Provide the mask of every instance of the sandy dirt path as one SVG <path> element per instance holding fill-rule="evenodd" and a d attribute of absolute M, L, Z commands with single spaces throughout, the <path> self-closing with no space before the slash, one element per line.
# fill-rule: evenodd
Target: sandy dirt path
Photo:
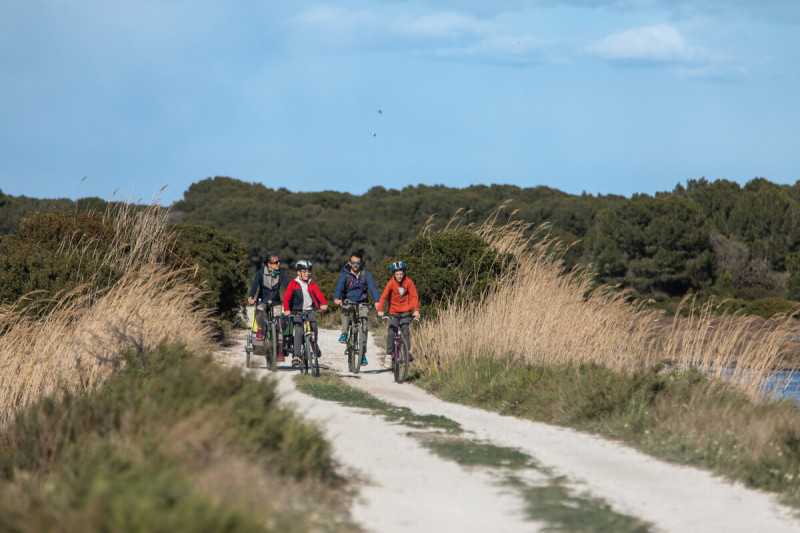
<path fill-rule="evenodd" d="M 771 495 L 733 484 L 700 470 L 664 463 L 619 444 L 575 431 L 499 415 L 464 406 L 443 402 L 410 384 L 397 385 L 375 357 L 376 348 L 371 344 L 370 364 L 357 375 L 348 373 L 342 345 L 338 343 L 338 332 L 320 330 L 321 362 L 339 372 L 349 383 L 393 405 L 411 408 L 415 413 L 440 415 L 459 422 L 471 437 L 500 446 L 516 448 L 533 457 L 537 463 L 567 477 L 576 492 L 592 494 L 610 504 L 615 511 L 649 521 L 655 531 L 695 532 L 800 532 L 800 522 Z M 295 389 L 288 360 L 273 375 L 264 368 L 263 357 L 255 357 L 251 372 L 278 377 L 282 400 L 293 403 L 308 417 L 319 422 L 332 443 L 337 460 L 362 483 L 352 516 L 369 532 L 428 531 L 484 532 L 489 531 L 538 531 L 543 525 L 524 519 L 522 497 L 500 484 L 490 471 L 467 469 L 433 455 L 408 434 L 408 428 L 387 422 L 371 413 L 308 397 Z M 243 341 L 220 354 L 220 358 L 233 366 L 245 366 Z"/>

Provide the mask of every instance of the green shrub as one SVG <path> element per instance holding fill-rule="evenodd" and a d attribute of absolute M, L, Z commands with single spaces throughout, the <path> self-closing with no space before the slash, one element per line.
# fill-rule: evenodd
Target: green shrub
<path fill-rule="evenodd" d="M 798 303 L 790 301 L 777 297 L 768 297 L 758 299 L 754 301 L 748 302 L 744 309 L 746 314 L 758 315 L 764 318 L 769 318 L 777 314 L 792 313 L 798 310 Z"/>
<path fill-rule="evenodd" d="M 470 298 L 478 298 L 498 277 L 509 264 L 511 257 L 501 257 L 491 249 L 484 239 L 468 231 L 453 232 L 419 236 L 404 244 L 393 257 L 386 257 L 377 264 L 373 274 L 382 290 L 391 275 L 389 267 L 393 261 L 402 260 L 408 265 L 407 275 L 413 280 L 419 294 L 421 308 L 424 315 L 431 316 L 439 304 L 457 295 Z"/>
<path fill-rule="evenodd" d="M 233 321 L 238 315 L 241 308 L 245 303 L 249 286 L 247 276 L 247 255 L 243 244 L 238 240 L 210 227 L 185 224 L 175 224 L 170 227 L 175 230 L 177 245 L 176 253 L 189 263 L 200 267 L 198 275 L 192 282 L 205 292 L 200 301 L 201 306 L 214 310 L 215 315 L 226 321 Z"/>
<path fill-rule="evenodd" d="M 41 304 L 38 309 L 43 310 L 57 295 L 67 293 L 80 285 L 87 284 L 92 292 L 98 292 L 114 284 L 125 273 L 116 265 L 125 263 L 121 259 L 131 253 L 131 246 L 120 240 L 113 218 L 94 212 L 56 211 L 47 213 L 38 213 L 22 221 L 16 234 L 4 235 L 0 241 L 0 302 L 13 303 L 24 295 Z M 199 275 L 192 280 L 205 293 L 199 303 L 212 311 L 223 320 L 232 320 L 244 302 L 247 293 L 246 258 L 243 245 L 239 241 L 210 228 L 180 224 L 175 226 L 176 246 L 157 260 L 171 267 L 199 266 Z"/>
<path fill-rule="evenodd" d="M 40 301 L 48 301 L 61 291 L 67 291 L 87 282 L 97 289 L 110 285 L 124 274 L 102 263 L 102 255 L 112 246 L 115 236 L 115 229 L 107 218 L 97 213 L 69 212 L 37 213 L 29 219 L 23 220 L 16 234 L 5 235 L 0 242 L 0 301 L 15 302 L 22 296 L 35 291 L 39 291 L 31 297 Z"/>

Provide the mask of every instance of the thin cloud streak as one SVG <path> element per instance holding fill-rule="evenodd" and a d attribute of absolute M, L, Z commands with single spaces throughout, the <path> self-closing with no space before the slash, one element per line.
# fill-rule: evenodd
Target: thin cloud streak
<path fill-rule="evenodd" d="M 611 62 L 630 63 L 697 63 L 707 61 L 708 53 L 697 47 L 690 46 L 681 32 L 674 26 L 667 24 L 659 24 L 650 26 L 635 28 L 612 34 L 585 47 L 584 51 L 589 54 Z"/>

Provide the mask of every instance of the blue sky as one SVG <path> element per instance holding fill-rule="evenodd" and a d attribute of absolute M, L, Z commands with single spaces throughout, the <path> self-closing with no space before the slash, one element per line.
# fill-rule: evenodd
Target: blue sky
<path fill-rule="evenodd" d="M 780 184 L 800 181 L 800 3 L 796 0 L 494 0 L 294 2 L 174 0 L 5 0 L 0 3 L 0 188 L 4 193 L 42 198 L 96 196 L 174 202 L 193 183 L 217 175 L 298 191 L 337 190 L 360 194 L 377 185 L 396 188 L 423 183 L 461 187 L 477 184 L 545 185 L 570 193 L 612 194 L 655 193 L 697 177 L 745 182 L 759 176 Z"/>

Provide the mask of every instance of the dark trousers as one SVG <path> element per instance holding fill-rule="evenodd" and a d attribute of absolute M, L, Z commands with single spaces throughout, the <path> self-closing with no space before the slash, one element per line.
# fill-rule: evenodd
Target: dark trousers
<path fill-rule="evenodd" d="M 301 358 L 303 350 L 304 337 L 303 320 L 299 317 L 292 314 L 291 318 L 293 322 L 293 353 L 295 357 Z M 318 337 L 318 332 L 317 317 L 316 313 L 311 313 L 308 317 L 315 341 Z"/>
<path fill-rule="evenodd" d="M 394 355 L 394 341 L 398 326 L 402 328 L 402 332 L 408 348 L 410 352 L 410 329 L 411 313 L 407 312 L 396 315 L 389 316 L 389 324 L 388 328 L 386 353 L 390 355 Z"/>

